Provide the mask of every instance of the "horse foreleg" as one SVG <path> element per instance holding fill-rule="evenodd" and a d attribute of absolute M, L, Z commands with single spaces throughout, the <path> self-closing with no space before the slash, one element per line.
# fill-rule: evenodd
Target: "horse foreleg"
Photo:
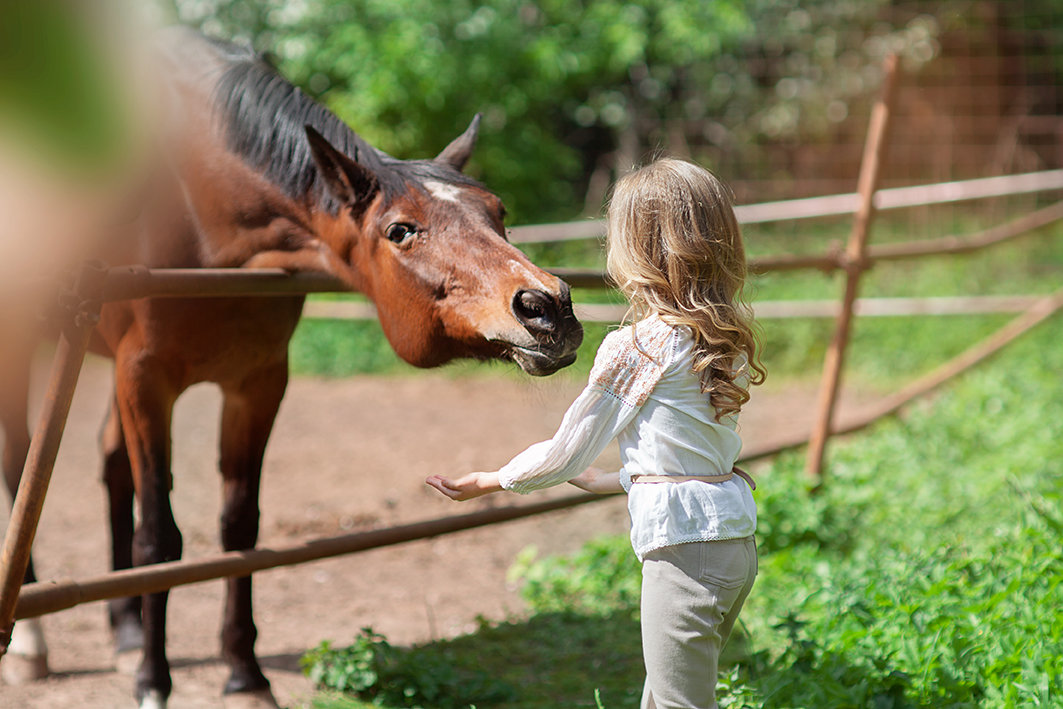
<path fill-rule="evenodd" d="M 17 491 L 30 446 L 30 436 L 27 421 L 28 387 L 29 371 L 27 367 L 6 366 L 4 381 L 0 383 L 0 422 L 5 434 L 2 462 L 5 481 L 13 501 Z M 38 680 L 48 675 L 47 649 L 39 618 L 20 620 L 15 625 L 8 651 L 0 665 L 0 673 L 8 684 L 15 684 Z M 36 579 L 32 557 L 27 566 L 23 583 L 33 583 Z"/>
<path fill-rule="evenodd" d="M 100 436 L 100 445 L 103 463 L 103 479 L 108 495 L 112 550 L 112 570 L 130 569 L 133 565 L 132 550 L 134 530 L 133 505 L 135 494 L 131 465 L 123 433 L 117 400 L 113 399 Z M 141 596 L 113 599 L 109 603 L 109 619 L 114 638 L 118 670 L 130 674 L 136 670 L 132 663 L 139 660 L 139 652 L 143 646 L 143 629 L 141 617 Z"/>
<path fill-rule="evenodd" d="M 221 445 L 220 466 L 223 479 L 223 508 L 221 522 L 221 539 L 225 551 L 252 549 L 257 541 L 259 526 L 259 488 L 264 452 L 287 382 L 287 363 L 283 362 L 255 373 L 237 387 L 225 389 L 220 440 Z M 227 580 L 227 596 L 222 632 L 222 653 L 232 672 L 225 688 L 228 706 L 276 706 L 254 652 L 254 645 L 257 634 L 252 612 L 252 578 L 248 576 Z"/>
<path fill-rule="evenodd" d="M 173 404 L 179 391 L 171 384 L 164 367 L 156 360 L 143 352 L 134 340 L 125 340 L 119 348 L 116 359 L 116 391 L 122 429 L 130 459 L 141 521 L 133 536 L 132 563 L 138 566 L 177 560 L 182 556 L 182 538 L 174 519 L 169 496 L 172 487 L 170 433 Z M 172 682 L 165 648 L 167 592 L 145 595 L 142 601 L 144 652 L 136 677 L 136 697 L 143 707 L 163 707 L 172 689 Z"/>

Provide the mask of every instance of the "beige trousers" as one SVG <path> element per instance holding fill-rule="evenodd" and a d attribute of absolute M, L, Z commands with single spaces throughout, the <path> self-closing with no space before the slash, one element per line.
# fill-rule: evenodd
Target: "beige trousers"
<path fill-rule="evenodd" d="M 753 537 L 741 539 L 677 544 L 651 552 L 644 558 L 641 608 L 642 642 L 647 676 L 640 709 L 716 709 L 715 692 L 720 652 L 728 637 L 757 574 L 757 555 Z"/>

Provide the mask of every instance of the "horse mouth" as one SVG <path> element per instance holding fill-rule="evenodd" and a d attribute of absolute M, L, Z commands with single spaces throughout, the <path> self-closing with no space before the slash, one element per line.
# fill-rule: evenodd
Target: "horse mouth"
<path fill-rule="evenodd" d="M 509 343 L 507 350 L 508 356 L 526 373 L 533 376 L 546 376 L 554 373 L 561 369 L 570 365 L 575 361 L 577 356 L 575 351 L 560 354 L 547 352 L 534 348 L 521 346 Z"/>

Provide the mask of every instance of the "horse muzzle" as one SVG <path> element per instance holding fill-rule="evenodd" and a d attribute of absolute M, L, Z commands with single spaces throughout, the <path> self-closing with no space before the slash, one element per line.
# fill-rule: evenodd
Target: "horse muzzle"
<path fill-rule="evenodd" d="M 568 286 L 562 282 L 557 296 L 541 290 L 523 288 L 514 294 L 511 305 L 512 314 L 524 330 L 522 341 L 506 343 L 507 353 L 525 372 L 534 376 L 545 376 L 573 363 L 576 358 L 576 352 L 583 339 L 583 327 L 574 315 Z"/>

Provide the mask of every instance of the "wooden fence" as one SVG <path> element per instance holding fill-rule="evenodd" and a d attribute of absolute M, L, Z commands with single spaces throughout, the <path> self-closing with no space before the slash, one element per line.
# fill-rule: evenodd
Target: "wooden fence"
<path fill-rule="evenodd" d="M 858 430 L 985 358 L 1063 307 L 1063 289 L 1051 295 L 977 299 L 859 300 L 855 295 L 860 275 L 880 261 L 967 252 L 998 244 L 1063 218 L 1063 201 L 967 238 L 947 237 L 935 241 L 874 247 L 867 244 L 874 209 L 889 208 L 1063 188 L 1063 171 L 882 191 L 875 190 L 878 160 L 886 148 L 891 79 L 873 118 L 858 194 L 738 208 L 744 222 L 852 213 L 857 216 L 848 249 L 814 256 L 786 256 L 753 260 L 752 269 L 758 272 L 804 269 L 843 270 L 848 280 L 843 302 L 775 305 L 793 316 L 833 316 L 839 322 L 831 348 L 837 352 L 825 367 L 820 412 L 812 439 Z M 84 355 L 102 303 L 125 298 L 198 296 L 257 296 L 344 290 L 335 279 L 307 274 L 289 275 L 277 270 L 187 270 L 107 269 L 97 264 L 85 264 L 74 290 L 73 304 L 57 345 L 51 378 L 0 554 L 0 653 L 6 649 L 14 619 L 40 615 L 90 601 L 154 592 L 176 586 L 335 556 L 584 504 L 603 497 L 584 493 L 544 503 L 501 508 L 398 527 L 310 541 L 278 549 L 257 549 L 122 571 L 79 582 L 43 582 L 20 587 Z M 900 390 L 865 414 L 840 426 L 833 423 L 833 399 L 840 379 L 848 323 L 854 315 L 881 312 L 971 311 L 971 307 L 1021 312 L 1009 325 L 936 370 Z M 600 237 L 601 223 L 588 222 L 514 229 L 514 241 L 551 240 L 563 232 L 575 238 Z M 743 462 L 765 457 L 809 442 L 807 435 L 744 451 Z M 587 288 L 606 284 L 600 272 L 558 270 L 573 285 Z M 816 467 L 808 466 L 820 485 L 821 443 Z M 761 316 L 768 315 L 767 304 L 759 304 Z"/>

